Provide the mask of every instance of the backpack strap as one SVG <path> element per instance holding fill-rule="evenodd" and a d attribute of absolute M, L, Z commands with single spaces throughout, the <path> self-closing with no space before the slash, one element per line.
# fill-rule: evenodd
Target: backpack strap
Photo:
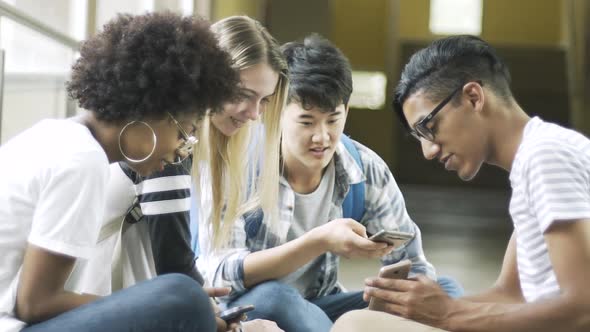
<path fill-rule="evenodd" d="M 342 203 L 343 215 L 344 218 L 351 218 L 357 221 L 361 220 L 365 212 L 365 182 L 363 181 L 354 184 L 350 184 L 348 192 Z M 359 167 L 363 170 L 362 162 L 358 150 L 351 139 L 347 136 L 343 134 L 340 140 L 356 162 Z"/>

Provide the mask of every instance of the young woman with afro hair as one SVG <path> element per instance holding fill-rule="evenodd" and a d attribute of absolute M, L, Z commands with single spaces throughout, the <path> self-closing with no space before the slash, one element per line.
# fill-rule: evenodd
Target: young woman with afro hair
<path fill-rule="evenodd" d="M 216 331 L 216 323 L 209 297 L 200 285 L 186 275 L 174 274 L 158 277 L 104 297 L 67 290 L 67 281 L 75 263 L 91 257 L 102 225 L 109 179 L 109 164 L 122 161 L 140 175 L 147 176 L 187 157 L 197 141 L 199 124 L 208 111 L 214 112 L 227 102 L 235 99 L 239 78 L 232 66 L 230 57 L 220 49 L 208 23 L 204 20 L 167 13 L 137 15 L 121 15 L 105 25 L 103 31 L 83 43 L 79 59 L 74 63 L 71 80 L 67 83 L 68 92 L 85 111 L 75 118 L 43 120 L 0 146 L 0 275 L 0 331 Z"/>

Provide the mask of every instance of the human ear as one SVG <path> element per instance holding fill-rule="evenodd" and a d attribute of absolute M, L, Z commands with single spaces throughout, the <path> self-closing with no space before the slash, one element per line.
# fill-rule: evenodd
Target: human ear
<path fill-rule="evenodd" d="M 482 85 L 477 82 L 468 82 L 463 88 L 463 92 L 467 97 L 468 101 L 475 111 L 482 111 L 485 100 L 485 96 L 484 91 Z"/>

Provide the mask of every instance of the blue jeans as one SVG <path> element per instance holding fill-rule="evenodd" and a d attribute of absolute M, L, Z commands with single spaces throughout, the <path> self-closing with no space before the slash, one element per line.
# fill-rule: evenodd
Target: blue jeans
<path fill-rule="evenodd" d="M 368 304 L 362 300 L 362 291 L 346 293 L 346 292 L 334 294 L 311 300 L 304 299 L 295 287 L 276 281 L 268 281 L 257 285 L 236 300 L 227 304 L 228 307 L 250 304 L 255 304 L 255 310 L 247 313 L 248 319 L 265 319 L 275 321 L 279 327 L 288 332 L 314 332 L 329 331 L 334 321 L 343 314 L 351 310 L 366 308 Z"/>
<path fill-rule="evenodd" d="M 46 321 L 26 327 L 22 332 L 60 332 L 71 331 L 102 332 L 107 331 L 111 332 L 144 331 L 150 332 L 181 331 L 216 331 L 216 323 L 212 307 L 209 298 L 200 285 L 192 279 L 184 275 L 178 274 L 168 274 L 143 282 L 67 312 Z"/>
<path fill-rule="evenodd" d="M 247 314 L 248 319 L 265 319 L 275 321 L 279 327 L 288 332 L 305 332 L 312 331 L 316 332 L 329 331 L 335 320 L 348 311 L 365 308 L 369 305 L 362 299 L 363 291 L 337 293 L 310 300 L 304 299 L 298 291 L 293 287 L 277 281 L 267 281 L 256 286 L 237 299 L 228 303 L 227 307 L 251 304 L 255 304 L 255 309 Z M 463 289 L 459 283 L 450 277 L 439 277 L 437 281 L 443 290 L 452 297 L 460 297 L 463 293 Z"/>
<path fill-rule="evenodd" d="M 451 277 L 447 276 L 439 276 L 437 280 L 437 282 L 442 289 L 452 298 L 456 298 L 460 297 L 464 295 L 464 289 L 462 286 L 458 281 Z"/>

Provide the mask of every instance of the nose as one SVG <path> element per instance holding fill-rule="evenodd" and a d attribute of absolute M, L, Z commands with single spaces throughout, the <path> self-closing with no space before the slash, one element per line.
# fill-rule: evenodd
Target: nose
<path fill-rule="evenodd" d="M 434 142 L 432 142 L 422 138 L 420 141 L 424 157 L 428 160 L 432 160 L 438 156 L 441 150 L 440 145 Z"/>
<path fill-rule="evenodd" d="M 314 132 L 313 136 L 312 137 L 312 142 L 314 143 L 318 143 L 320 144 L 326 142 L 324 141 L 329 141 L 330 137 L 329 138 L 329 133 L 325 125 L 319 125 Z"/>
<path fill-rule="evenodd" d="M 259 118 L 261 111 L 261 107 L 260 102 L 256 102 L 252 107 L 248 107 L 245 111 L 245 113 L 246 117 L 250 120 L 255 121 Z"/>

